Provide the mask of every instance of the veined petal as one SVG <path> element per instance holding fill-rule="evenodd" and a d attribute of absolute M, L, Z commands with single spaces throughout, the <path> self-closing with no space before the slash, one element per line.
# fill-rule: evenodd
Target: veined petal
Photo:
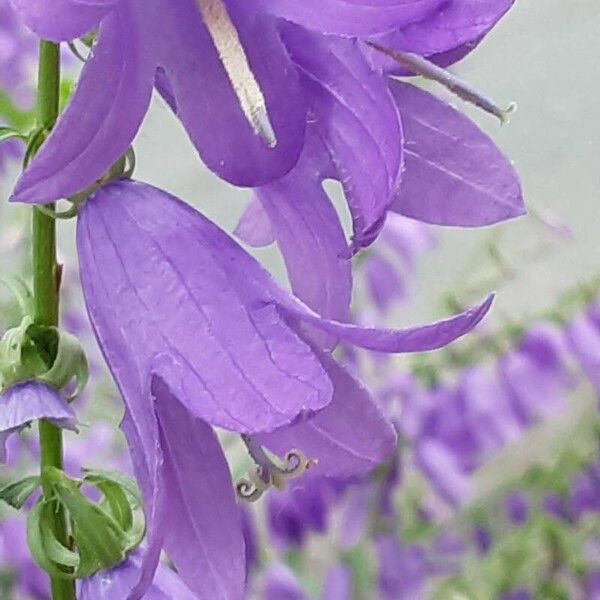
<path fill-rule="evenodd" d="M 414 53 L 429 57 L 439 64 L 449 65 L 464 57 L 498 22 L 514 4 L 514 0 L 451 0 L 445 4 L 443 10 L 433 11 L 424 19 L 380 36 L 373 39 L 378 45 L 393 50 Z M 398 65 L 375 51 L 368 50 L 388 72 L 404 74 Z"/>
<path fill-rule="evenodd" d="M 490 295 L 481 304 L 455 316 L 433 324 L 398 330 L 371 328 L 348 323 L 342 323 L 322 318 L 298 303 L 288 303 L 280 305 L 281 311 L 294 319 L 307 323 L 332 335 L 347 343 L 373 351 L 391 353 L 418 352 L 433 350 L 445 346 L 470 331 L 480 322 L 490 309 L 494 296 Z"/>
<path fill-rule="evenodd" d="M 46 419 L 58 427 L 77 431 L 77 419 L 71 407 L 58 391 L 44 384 L 34 381 L 27 381 L 9 387 L 0 394 L 0 464 L 6 461 L 5 443 L 8 437 L 29 423 L 39 419 Z"/>
<path fill-rule="evenodd" d="M 83 286 L 87 306 L 102 348 L 111 351 L 115 329 L 126 339 L 126 359 L 144 377 L 156 368 L 156 358 L 165 354 L 173 360 L 167 365 L 161 364 L 160 374 L 191 412 L 209 423 L 237 431 L 250 433 L 274 429 L 295 419 L 300 413 L 318 410 L 330 402 L 332 390 L 327 376 L 312 350 L 283 319 L 275 307 L 275 299 L 288 297 L 254 259 L 218 228 L 182 202 L 154 188 L 127 180 L 103 187 L 82 207 L 78 224 L 78 245 Z"/>
<path fill-rule="evenodd" d="M 234 489 L 226 461 L 216 436 L 211 427 L 189 413 L 159 377 L 152 380 L 152 390 L 164 457 L 164 482 L 169 491 L 169 509 L 165 516 L 165 549 L 182 579 L 199 598 L 219 600 L 239 600 L 244 596 L 245 555 L 240 512 L 236 504 Z"/>
<path fill-rule="evenodd" d="M 38 36 L 44 39 L 57 42 L 71 40 L 80 37 L 94 29 L 112 8 L 120 2 L 124 2 L 127 0 L 53 0 L 49 3 L 45 0 L 10 0 L 12 5 L 20 20 Z"/>
<path fill-rule="evenodd" d="M 322 33 L 355 36 L 372 35 L 393 30 L 422 19 L 446 0 L 301 0 L 260 0 L 263 7 L 271 13 Z"/>
<path fill-rule="evenodd" d="M 352 281 L 350 251 L 338 216 L 332 203 L 322 187 L 323 170 L 321 154 L 326 162 L 330 160 L 320 144 L 310 143 L 298 165 L 285 178 L 256 190 L 257 195 L 271 224 L 272 229 L 285 262 L 292 290 L 297 297 L 322 316 L 342 321 L 349 321 Z M 307 268 L 307 265 L 318 265 L 318 268 Z"/>
<path fill-rule="evenodd" d="M 271 148 L 257 134 L 249 123 L 234 89 L 194 0 L 165 1 L 161 33 L 165 40 L 160 61 L 172 91 L 178 115 L 206 165 L 221 177 L 236 185 L 254 187 L 282 177 L 292 168 L 298 159 L 303 144 L 306 114 L 306 104 L 296 71 L 279 37 L 275 20 L 245 3 L 227 2 L 228 15 L 236 29 L 250 69 L 264 97 L 269 120 L 272 126 L 277 144 Z"/>
<path fill-rule="evenodd" d="M 398 185 L 402 166 L 402 130 L 397 107 L 384 80 L 369 67 L 356 41 L 318 35 L 294 26 L 287 26 L 285 30 L 284 41 L 303 76 L 302 81 L 316 122 L 316 126 L 335 164 L 336 176 L 342 183 L 352 215 L 354 233 L 353 248 L 357 250 L 373 242 L 382 227 L 387 209 L 392 200 L 392 193 Z"/>
<path fill-rule="evenodd" d="M 464 115 L 434 96 L 409 84 L 393 81 L 390 86 L 401 112 L 405 136 L 405 170 L 402 183 L 395 195 L 391 210 L 424 222 L 448 226 L 477 227 L 492 224 L 522 215 L 525 211 L 519 180 L 513 166 L 486 134 L 482 132 Z"/>
<path fill-rule="evenodd" d="M 149 104 L 154 79 L 155 63 L 151 46 L 145 38 L 145 21 L 136 0 L 122 0 L 118 8 L 102 22 L 98 40 L 84 68 L 71 102 L 57 123 L 52 133 L 19 180 L 13 193 L 13 200 L 32 203 L 46 203 L 76 194 L 95 182 L 124 154 L 138 130 Z"/>
<path fill-rule="evenodd" d="M 334 395 L 331 404 L 311 418 L 268 434 L 258 436 L 262 444 L 282 457 L 290 448 L 298 448 L 307 458 L 316 460 L 316 465 L 308 472 L 311 476 L 342 477 L 366 474 L 382 462 L 394 451 L 396 443 L 396 434 L 392 426 L 385 418 L 367 390 L 328 354 L 322 353 L 321 359 L 334 385 Z"/>

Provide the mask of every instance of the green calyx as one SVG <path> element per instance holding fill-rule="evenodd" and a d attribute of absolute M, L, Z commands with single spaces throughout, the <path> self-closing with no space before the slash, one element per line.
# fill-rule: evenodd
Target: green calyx
<path fill-rule="evenodd" d="M 3 390 L 10 386 L 23 381 L 36 380 L 56 389 L 61 389 L 74 379 L 75 389 L 68 399 L 72 400 L 80 394 L 88 380 L 88 363 L 82 347 L 78 340 L 73 336 L 55 327 L 41 326 L 34 323 L 32 316 L 26 315 L 19 326 L 7 331 L 0 342 L 0 388 Z"/>
<path fill-rule="evenodd" d="M 48 467 L 42 473 L 41 480 L 50 493 L 38 501 L 29 514 L 27 524 L 27 540 L 32 555 L 37 564 L 51 576 L 62 579 L 75 579 L 89 577 L 98 571 L 111 568 L 122 562 L 128 554 L 140 544 L 145 534 L 145 527 L 140 508 L 140 500 L 135 484 L 125 476 L 107 471 L 85 470 L 81 480 L 75 481 L 70 479 L 61 471 L 53 467 Z M 70 527 L 69 545 L 65 545 L 56 536 L 52 526 L 54 513 L 59 507 L 63 508 L 68 516 Z M 81 491 L 81 486 L 92 486 L 102 493 L 102 499 L 97 503 L 90 501 Z"/>

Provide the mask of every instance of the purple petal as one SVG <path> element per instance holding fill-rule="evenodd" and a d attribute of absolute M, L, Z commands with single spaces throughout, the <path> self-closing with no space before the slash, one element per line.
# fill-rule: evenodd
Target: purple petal
<path fill-rule="evenodd" d="M 75 39 L 89 33 L 115 5 L 126 0 L 53 0 L 49 3 L 45 0 L 10 0 L 13 7 L 22 22 L 38 36 L 47 40 L 58 42 Z"/>
<path fill-rule="evenodd" d="M 315 147 L 311 144 L 297 166 L 283 179 L 258 189 L 256 193 L 271 223 L 275 237 L 284 259 L 292 289 L 295 295 L 317 313 L 328 318 L 343 321 L 348 321 L 351 296 L 352 280 L 350 254 L 344 233 L 334 206 L 322 187 L 323 165 L 320 157 L 324 152 L 321 146 Z M 307 265 L 318 265 L 318 268 L 307 268 Z"/>
<path fill-rule="evenodd" d="M 321 596 L 322 600 L 350 600 L 352 597 L 352 575 L 348 568 L 341 566 L 334 567 L 328 572 L 323 591 Z"/>
<path fill-rule="evenodd" d="M 370 245 L 380 231 L 386 212 L 398 183 L 402 165 L 402 130 L 397 108 L 384 80 L 369 67 L 356 41 L 316 35 L 296 27 L 286 27 L 284 39 L 293 59 L 303 74 L 303 82 L 318 129 L 330 153 L 337 172 L 336 177 L 341 181 L 352 213 L 354 234 L 354 250 Z"/>
<path fill-rule="evenodd" d="M 389 213 L 387 217 L 386 222 L 380 236 L 381 242 L 387 246 L 401 257 L 406 267 L 412 270 L 414 268 L 416 260 L 420 255 L 430 251 L 435 247 L 436 241 L 432 232 L 433 228 L 428 225 L 415 220 L 409 219 L 395 213 Z"/>
<path fill-rule="evenodd" d="M 443 10 L 433 11 L 426 18 L 390 33 L 379 36 L 374 40 L 380 46 L 394 50 L 415 53 L 432 58 L 438 63 L 451 64 L 462 58 L 479 43 L 483 36 L 489 32 L 514 4 L 514 0 L 451 0 L 445 3 Z M 398 65 L 380 55 L 380 64 L 392 72 L 400 72 Z M 455 53 L 453 57 L 440 61 L 436 55 L 445 55 Z"/>
<path fill-rule="evenodd" d="M 515 416 L 509 394 L 500 380 L 496 372 L 490 372 L 481 366 L 465 370 L 461 377 L 458 392 L 462 401 L 461 411 L 465 413 L 464 418 L 469 428 L 473 433 L 484 458 L 495 452 L 505 444 L 514 441 L 522 435 L 522 425 Z"/>
<path fill-rule="evenodd" d="M 255 248 L 265 247 L 270 245 L 275 242 L 275 236 L 271 222 L 260 200 L 257 196 L 253 196 L 247 205 L 234 231 L 234 235 L 243 242 L 248 245 Z"/>
<path fill-rule="evenodd" d="M 306 114 L 306 105 L 297 73 L 279 37 L 275 20 L 242 3 L 228 3 L 229 16 L 236 27 L 250 67 L 264 95 L 268 113 L 277 141 L 276 147 L 271 148 L 254 132 L 243 113 L 239 102 L 194 0 L 165 1 L 162 16 L 160 36 L 166 40 L 160 60 L 174 97 L 178 115 L 206 165 L 224 179 L 236 185 L 255 187 L 279 178 L 289 171 L 297 161 L 303 142 Z"/>
<path fill-rule="evenodd" d="M 10 386 L 0 394 L 0 464 L 6 461 L 5 443 L 8 437 L 29 423 L 41 419 L 46 419 L 57 427 L 77 431 L 77 419 L 71 407 L 58 391 L 44 384 L 34 381 L 29 381 Z"/>
<path fill-rule="evenodd" d="M 508 495 L 505 499 L 505 508 L 507 515 L 511 522 L 518 525 L 523 525 L 527 520 L 529 510 L 526 495 L 520 492 L 515 492 Z"/>
<path fill-rule="evenodd" d="M 368 257 L 365 262 L 364 271 L 365 283 L 371 298 L 377 308 L 382 312 L 386 312 L 395 304 L 405 299 L 406 295 L 406 287 L 398 271 L 398 268 L 386 258 L 376 255 Z"/>
<path fill-rule="evenodd" d="M 417 465 L 427 477 L 438 495 L 453 507 L 459 507 L 463 505 L 472 497 L 472 485 L 468 474 L 462 470 L 456 457 L 445 446 L 434 440 L 425 438 L 418 443 L 415 450 L 415 460 Z"/>
<path fill-rule="evenodd" d="M 85 300 L 100 344 L 116 379 L 123 378 L 123 373 L 114 371 L 111 360 L 119 336 L 125 338 L 124 361 L 139 372 L 143 381 L 151 371 L 158 372 L 193 414 L 212 424 L 242 432 L 268 431 L 293 421 L 299 413 L 315 411 L 327 405 L 332 395 L 331 383 L 312 350 L 279 315 L 274 303 L 289 298 L 254 259 L 218 228 L 184 203 L 155 188 L 130 181 L 122 181 L 104 187 L 89 200 L 80 212 L 78 227 L 78 247 Z M 170 358 L 158 368 L 155 360 L 160 356 Z"/>
<path fill-rule="evenodd" d="M 160 378 L 154 378 L 152 386 L 164 458 L 164 483 L 168 491 L 169 508 L 165 516 L 165 549 L 182 579 L 199 597 L 220 600 L 234 600 L 243 598 L 245 575 L 245 554 L 240 515 L 228 466 L 216 436 L 211 427 L 191 415 Z"/>
<path fill-rule="evenodd" d="M 512 165 L 487 136 L 462 114 L 430 94 L 411 85 L 395 81 L 390 85 L 401 112 L 405 134 L 405 169 L 402 184 L 396 194 L 391 209 L 401 214 L 424 222 L 447 226 L 476 227 L 492 224 L 522 215 L 525 211 L 519 180 Z"/>
<path fill-rule="evenodd" d="M 424 597 L 424 589 L 428 568 L 427 559 L 424 549 L 418 546 L 406 547 L 401 546 L 400 542 L 392 535 L 386 535 L 375 538 L 375 547 L 378 565 L 378 584 L 381 600 L 413 600 Z"/>
<path fill-rule="evenodd" d="M 536 327 L 531 329 L 521 343 L 518 349 L 505 356 L 500 363 L 500 372 L 516 414 L 523 424 L 527 424 L 537 419 L 562 412 L 565 408 L 565 397 L 573 386 L 573 382 L 563 362 L 561 339 L 557 339 L 556 335 L 561 333 L 546 327 Z"/>
<path fill-rule="evenodd" d="M 276 564 L 268 568 L 264 575 L 263 588 L 263 592 L 261 596 L 264 600 L 305 600 L 306 597 L 303 591 L 293 573 L 288 567 L 281 564 Z"/>
<path fill-rule="evenodd" d="M 587 315 L 581 315 L 572 320 L 569 324 L 567 330 L 567 336 L 570 350 L 578 361 L 587 378 L 588 378 L 596 390 L 600 390 L 600 328 L 594 320 Z"/>
<path fill-rule="evenodd" d="M 370 328 L 323 319 L 298 303 L 287 303 L 281 306 L 282 311 L 299 320 L 310 324 L 350 344 L 378 352 L 393 353 L 416 352 L 432 350 L 445 346 L 470 331 L 480 322 L 490 309 L 494 296 L 490 295 L 482 304 L 451 318 L 432 324 L 399 330 Z"/>
<path fill-rule="evenodd" d="M 125 561 L 111 570 L 98 572 L 90 578 L 79 581 L 78 598 L 82 600 L 108 600 L 125 599 L 140 575 L 141 558 L 139 551 L 129 555 Z M 144 600 L 166 600 L 170 599 L 185 600 L 196 600 L 197 598 L 183 582 L 176 573 L 161 563 L 156 572 L 153 583 L 143 596 Z"/>
<path fill-rule="evenodd" d="M 113 163 L 119 159 L 131 143 L 142 121 L 150 101 L 155 66 L 152 54 L 144 37 L 146 24 L 139 12 L 139 7 L 133 8 L 130 1 L 121 3 L 119 8 L 102 23 L 98 40 L 84 69 L 71 102 L 57 123 L 51 135 L 19 180 L 13 193 L 13 200 L 34 203 L 44 203 L 71 196 L 89 186 L 103 175 Z"/>
<path fill-rule="evenodd" d="M 278 16 L 323 33 L 354 36 L 369 35 L 390 31 L 420 20 L 442 4 L 445 0 L 301 0 L 261 0 L 261 4 L 269 11 Z"/>
<path fill-rule="evenodd" d="M 334 385 L 334 394 L 332 402 L 325 408 L 309 419 L 271 433 L 258 436 L 262 444 L 282 457 L 292 448 L 300 449 L 309 459 L 314 459 L 318 463 L 309 472 L 311 476 L 342 477 L 367 473 L 387 458 L 394 450 L 396 442 L 396 435 L 393 428 L 383 415 L 365 388 L 348 373 L 332 358 L 327 354 L 323 354 L 321 359 Z"/>

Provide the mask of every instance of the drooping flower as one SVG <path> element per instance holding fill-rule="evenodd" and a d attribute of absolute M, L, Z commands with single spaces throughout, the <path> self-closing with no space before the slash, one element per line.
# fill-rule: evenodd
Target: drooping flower
<path fill-rule="evenodd" d="M 98 40 L 85 66 L 73 100 L 46 143 L 18 183 L 14 196 L 17 200 L 42 203 L 73 195 L 92 184 L 125 152 L 141 123 L 154 83 L 184 125 L 206 164 L 223 178 L 237 185 L 257 187 L 274 183 L 290 172 L 282 188 L 263 190 L 274 199 L 301 176 L 309 174 L 308 191 L 318 204 L 322 178 L 335 178 L 343 184 L 353 218 L 355 250 L 368 245 L 376 237 L 390 205 L 403 214 L 445 225 L 483 225 L 523 214 L 522 198 L 514 171 L 486 137 L 444 103 L 405 84 L 390 84 L 387 74 L 367 59 L 374 51 L 367 42 L 388 43 L 378 37 L 389 32 L 406 33 L 406 44 L 389 41 L 392 48 L 428 55 L 432 44 L 449 52 L 481 38 L 511 6 L 511 0 L 497 0 L 492 3 L 431 0 L 341 4 L 333 1 L 323 5 L 263 0 L 248 3 L 237 0 L 100 0 L 92 5 L 76 0 L 62 0 L 50 13 L 40 0 L 12 0 L 24 22 L 44 38 L 55 40 L 73 39 L 99 26 Z M 328 159 L 327 164 L 293 169 L 302 154 L 312 153 L 310 122 Z M 393 202 L 401 179 L 403 147 L 417 145 L 418 157 L 411 153 L 406 167 L 414 173 L 404 193 Z M 427 202 L 421 202 L 421 188 L 413 198 L 415 183 L 427 164 L 435 185 Z M 400 117 L 410 122 L 404 142 Z M 439 202 L 448 192 L 457 194 L 449 204 Z M 300 212 L 286 216 L 299 225 Z M 419 23 L 418 34 L 409 28 Z"/>
<path fill-rule="evenodd" d="M 185 204 L 157 189 L 127 180 L 103 186 L 80 209 L 77 240 L 83 289 L 90 318 L 106 360 L 125 400 L 126 414 L 123 425 L 146 506 L 150 537 L 134 596 L 148 586 L 162 546 L 185 582 L 200 597 L 232 599 L 242 595 L 245 572 L 241 528 L 228 468 L 211 426 L 218 426 L 249 436 L 282 457 L 293 447 L 317 461 L 308 476 L 342 476 L 369 471 L 395 447 L 395 434 L 366 390 L 317 344 L 322 334 L 380 352 L 410 352 L 440 347 L 473 328 L 489 309 L 491 298 L 476 308 L 437 324 L 400 331 L 368 329 L 322 317 L 278 287 L 262 267 L 218 228 Z M 260 467 L 262 456 L 254 455 Z"/>
<path fill-rule="evenodd" d="M 42 383 L 34 381 L 28 381 L 10 386 L 0 394 L 0 463 L 6 462 L 5 446 L 7 438 L 12 434 L 17 432 L 31 422 L 40 419 L 46 419 L 58 427 L 77 430 L 77 419 L 71 407 L 58 391 Z"/>

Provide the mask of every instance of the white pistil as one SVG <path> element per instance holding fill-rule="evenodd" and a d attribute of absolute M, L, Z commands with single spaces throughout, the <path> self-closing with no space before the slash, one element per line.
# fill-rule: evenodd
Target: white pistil
<path fill-rule="evenodd" d="M 265 99 L 262 91 L 251 69 L 245 52 L 236 29 L 230 18 L 223 0 L 195 0 L 212 39 L 216 50 L 238 100 L 243 113 L 254 131 L 266 144 L 270 148 L 274 148 L 277 144 L 276 136 L 269 118 Z"/>

